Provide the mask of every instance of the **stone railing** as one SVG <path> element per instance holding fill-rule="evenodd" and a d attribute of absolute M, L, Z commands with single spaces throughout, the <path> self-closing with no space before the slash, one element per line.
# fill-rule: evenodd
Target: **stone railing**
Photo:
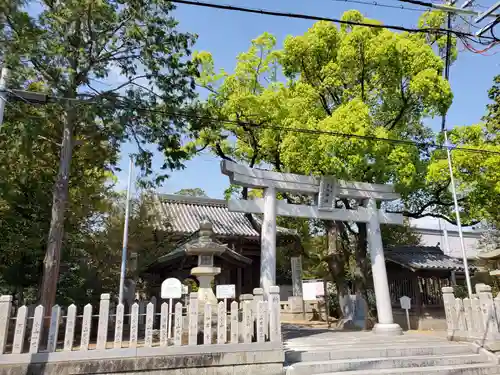
<path fill-rule="evenodd" d="M 281 317 L 281 321 L 288 323 L 307 320 L 307 321 L 316 320 L 326 320 L 325 303 L 320 301 L 305 301 L 300 297 L 289 297 L 287 301 L 280 301 Z"/>
<path fill-rule="evenodd" d="M 21 306 L 14 311 L 11 295 L 0 296 L 0 360 L 1 364 L 52 362 L 109 358 L 152 356 L 156 352 L 162 355 L 180 355 L 192 353 L 223 353 L 227 352 L 260 350 L 281 348 L 281 336 L 279 286 L 271 287 L 269 301 L 264 301 L 262 289 L 254 289 L 254 295 L 242 295 L 239 302 L 235 301 L 230 302 L 221 301 L 217 304 L 201 303 L 198 299 L 197 293 L 190 293 L 187 309 L 180 301 L 174 304 L 170 318 L 168 305 L 165 301 L 157 310 L 155 303 L 148 303 L 144 314 L 140 313 L 139 303 L 134 303 L 127 312 L 126 306 L 120 304 L 114 309 L 110 308 L 110 294 L 102 294 L 97 312 L 90 303 L 83 307 L 83 312 L 72 304 L 61 314 L 62 308 L 57 305 L 52 308 L 50 316 L 45 316 L 43 306 L 37 306 L 32 317 L 28 313 L 28 306 Z"/>
<path fill-rule="evenodd" d="M 476 292 L 471 299 L 467 298 L 462 299 L 455 298 L 452 287 L 446 287 L 442 288 L 448 336 L 449 340 L 477 342 L 481 344 L 488 342 L 500 340 L 500 334 L 499 330 L 500 322 L 500 294 L 493 298 L 490 286 L 483 284 L 477 284 L 475 288 Z"/>

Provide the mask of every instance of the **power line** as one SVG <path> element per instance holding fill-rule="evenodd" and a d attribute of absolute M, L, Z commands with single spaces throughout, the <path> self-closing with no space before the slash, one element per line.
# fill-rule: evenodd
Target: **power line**
<path fill-rule="evenodd" d="M 425 9 L 417 8 L 406 7 L 402 5 L 391 5 L 383 3 L 381 3 L 377 1 L 373 1 L 353 0 L 330 0 L 335 2 L 344 3 L 352 3 L 364 5 L 380 7 L 396 9 L 403 10 L 420 12 L 425 11 Z M 426 7 L 429 9 L 431 8 Z"/>
<path fill-rule="evenodd" d="M 443 33 L 450 32 L 458 36 L 469 37 L 475 38 L 477 36 L 474 35 L 455 30 L 451 30 L 440 28 L 410 28 L 402 26 L 359 22 L 316 16 L 299 13 L 280 12 L 276 11 L 252 8 L 227 5 L 217 4 L 197 1 L 185 0 L 171 0 L 171 2 L 195 6 L 205 7 L 209 8 L 242 12 L 249 13 L 296 19 L 302 19 L 316 21 L 325 21 L 353 26 L 360 26 L 383 29 L 389 29 L 413 33 Z M 485 39 L 497 40 L 491 37 L 482 37 Z"/>
<path fill-rule="evenodd" d="M 152 110 L 168 115 L 202 120 L 206 120 L 214 122 L 218 122 L 250 127 L 283 131 L 319 135 L 325 135 L 348 138 L 354 138 L 373 141 L 384 142 L 417 146 L 428 146 L 440 149 L 446 149 L 447 147 L 437 143 L 431 142 L 420 142 L 408 140 L 401 140 L 397 139 L 362 135 L 314 129 L 296 128 L 273 125 L 260 125 L 247 122 L 232 120 L 224 120 L 211 117 L 195 115 L 179 112 L 156 110 Z M 470 152 L 495 154 L 500 155 L 500 151 L 493 151 L 481 149 L 476 149 L 464 147 L 449 147 L 455 150 Z"/>
<path fill-rule="evenodd" d="M 286 127 L 278 125 L 260 125 L 244 121 L 223 119 L 207 116 L 202 116 L 191 113 L 179 111 L 167 111 L 165 110 L 134 106 L 129 103 L 109 103 L 119 109 L 125 109 L 137 111 L 157 113 L 184 118 L 208 121 L 212 123 L 222 123 L 256 128 L 267 129 L 299 133 L 321 135 L 328 135 L 337 137 L 352 138 L 381 142 L 385 142 L 410 145 L 415 146 L 427 146 L 439 149 L 446 149 L 447 147 L 434 142 L 420 142 L 408 140 L 370 136 L 366 135 L 353 134 L 324 130 Z M 103 104 L 95 101 L 80 100 L 76 98 L 57 97 L 31 91 L 11 90 L 6 90 L 24 103 L 31 104 L 29 100 L 35 100 L 37 104 L 41 102 L 35 97 L 39 96 L 45 98 L 45 103 L 54 102 L 69 101 L 87 105 L 98 104 Z M 465 147 L 449 147 L 457 150 L 470 152 L 500 155 L 500 151 L 495 151 Z M 25 95 L 30 98 L 22 97 Z"/>
<path fill-rule="evenodd" d="M 384 142 L 417 146 L 424 146 L 433 147 L 439 149 L 446 149 L 446 146 L 433 142 L 420 142 L 409 140 L 405 140 L 345 133 L 340 132 L 311 129 L 286 127 L 277 125 L 260 125 L 249 122 L 216 118 L 214 117 L 198 115 L 191 113 L 179 111 L 171 111 L 134 106 L 126 103 L 109 103 L 119 109 L 134 110 L 140 112 L 150 112 L 188 119 L 192 119 L 208 121 L 212 123 L 225 123 L 239 126 L 290 132 L 318 135 L 325 135 L 348 138 L 353 138 L 380 142 Z M 494 151 L 481 149 L 477 149 L 465 147 L 449 147 L 455 150 L 478 153 L 500 155 L 500 151 Z M 77 101 L 79 99 L 71 98 L 46 96 L 48 101 Z M 79 103 L 88 105 L 97 104 L 102 104 L 95 101 L 79 101 Z M 24 98 L 20 98 L 23 102 L 27 102 Z"/>
<path fill-rule="evenodd" d="M 397 0 L 401 2 L 427 7 L 428 7 L 450 13 L 461 14 L 473 15 L 477 16 L 482 13 L 472 10 L 466 9 L 464 7 L 460 8 L 455 7 L 449 4 L 439 4 L 433 3 L 423 0 Z M 494 14 L 488 14 L 483 17 L 498 17 L 498 15 Z"/>
<path fill-rule="evenodd" d="M 434 8 L 434 4 L 433 3 L 419 0 L 399 0 L 400 2 L 409 3 L 411 4 L 423 6 L 423 7 Z"/>

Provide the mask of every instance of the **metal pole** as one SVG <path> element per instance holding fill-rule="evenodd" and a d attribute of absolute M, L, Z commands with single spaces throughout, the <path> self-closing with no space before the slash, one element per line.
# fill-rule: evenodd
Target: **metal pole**
<path fill-rule="evenodd" d="M 0 129 L 1 129 L 3 122 L 4 112 L 7 101 L 8 94 L 7 93 L 7 79 L 9 72 L 10 71 L 6 68 L 2 68 L 0 72 Z"/>
<path fill-rule="evenodd" d="M 441 130 L 444 134 L 448 163 L 450 174 L 450 181 L 454 202 L 456 218 L 461 246 L 466 280 L 469 298 L 472 299 L 472 290 L 468 266 L 467 256 L 464 243 L 460 217 L 458 204 L 452 167 L 452 163 L 451 154 L 448 142 L 446 127 L 446 112 L 442 118 Z M 447 35 L 444 76 L 446 80 L 449 81 L 451 58 L 451 34 L 448 30 Z M 451 29 L 452 19 L 451 13 L 447 13 L 447 27 L 449 31 Z M 453 4 L 454 1 L 450 2 Z"/>
<path fill-rule="evenodd" d="M 462 230 L 459 209 L 455 186 L 454 178 L 453 174 L 452 165 L 451 154 L 446 130 L 444 130 L 445 143 L 447 152 L 448 163 L 450 175 L 450 180 L 455 209 L 456 219 L 459 235 L 462 252 L 464 269 L 468 292 L 469 298 L 472 299 L 472 290 L 470 276 L 468 267 L 468 263 L 466 251 L 464 243 Z"/>
<path fill-rule="evenodd" d="M 122 256 L 121 268 L 119 290 L 119 303 L 123 303 L 123 294 L 126 269 L 127 253 L 128 233 L 129 216 L 130 204 L 130 199 L 132 184 L 132 180 L 133 160 L 131 156 L 129 158 L 129 172 L 126 202 L 125 218 L 124 227 L 123 239 Z"/>

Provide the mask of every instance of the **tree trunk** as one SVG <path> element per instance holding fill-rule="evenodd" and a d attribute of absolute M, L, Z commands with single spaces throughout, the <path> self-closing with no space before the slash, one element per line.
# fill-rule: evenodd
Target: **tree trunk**
<path fill-rule="evenodd" d="M 69 196 L 69 183 L 70 169 L 73 147 L 73 128 L 75 116 L 74 109 L 68 109 L 64 121 L 64 126 L 61 150 L 59 172 L 53 190 L 53 199 L 51 220 L 48 238 L 47 248 L 43 264 L 43 273 L 40 302 L 45 307 L 45 316 L 50 315 L 51 311 L 51 307 L 55 304 L 56 293 L 58 280 L 61 254 L 64 232 L 65 215 Z"/>
<path fill-rule="evenodd" d="M 367 291 L 368 283 L 368 279 L 370 275 L 370 264 L 369 257 L 367 249 L 368 244 L 367 241 L 367 227 L 366 223 L 357 223 L 358 229 L 357 241 L 355 249 L 355 255 L 356 269 L 355 276 L 356 290 L 359 291 L 365 300 L 368 307 L 368 295 Z M 369 308 L 367 312 L 371 317 Z"/>
<path fill-rule="evenodd" d="M 339 318 L 343 318 L 344 314 L 341 301 L 344 299 L 347 294 L 347 289 L 345 279 L 345 256 L 343 251 L 340 247 L 338 241 L 338 228 L 335 222 L 326 222 L 328 254 L 327 255 L 328 267 L 335 285 L 339 304 L 338 311 Z"/>

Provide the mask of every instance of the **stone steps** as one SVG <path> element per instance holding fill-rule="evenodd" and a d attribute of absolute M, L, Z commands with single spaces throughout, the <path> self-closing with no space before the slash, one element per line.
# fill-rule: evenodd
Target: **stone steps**
<path fill-rule="evenodd" d="M 500 366 L 489 360 L 488 356 L 467 343 L 448 342 L 446 338 L 431 334 L 408 333 L 404 335 L 395 337 L 386 337 L 375 335 L 370 332 L 340 332 L 320 330 L 290 330 L 285 344 L 285 375 L 385 375 L 400 374 L 423 375 L 487 375 L 500 374 Z"/>
<path fill-rule="evenodd" d="M 449 366 L 484 363 L 484 358 L 479 354 L 456 354 L 452 355 L 435 355 L 431 356 L 427 355 L 420 356 L 398 357 L 382 357 L 349 359 L 343 359 L 323 361 L 298 362 L 292 365 L 287 368 L 286 375 L 304 375 L 328 373 L 347 372 L 351 372 L 354 370 L 397 369 L 430 367 L 435 366 Z"/>
<path fill-rule="evenodd" d="M 491 363 L 484 363 L 482 364 L 469 364 L 459 365 L 437 366 L 413 368 L 376 369 L 350 371 L 334 372 L 323 373 L 314 375 L 393 375 L 403 374 L 412 375 L 496 375 L 500 374 L 499 365 Z"/>
<path fill-rule="evenodd" d="M 389 344 L 383 347 L 377 346 L 361 346 L 357 345 L 349 347 L 344 345 L 339 345 L 339 347 L 334 349 L 323 347 L 307 348 L 301 349 L 296 347 L 295 350 L 290 350 L 285 353 L 285 359 L 288 364 L 292 364 L 298 362 L 321 361 L 344 359 L 377 358 L 406 357 L 429 355 L 429 356 L 436 355 L 469 354 L 472 352 L 469 344 L 451 344 L 439 342 L 440 343 L 434 343 L 424 346 L 420 343 L 409 343 L 403 347 L 401 344 Z"/>

